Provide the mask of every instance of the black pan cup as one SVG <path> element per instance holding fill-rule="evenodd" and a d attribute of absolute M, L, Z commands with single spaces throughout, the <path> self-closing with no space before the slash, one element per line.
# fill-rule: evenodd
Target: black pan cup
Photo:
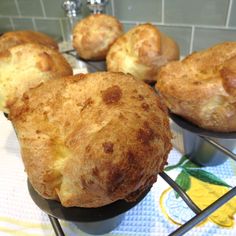
<path fill-rule="evenodd" d="M 233 152 L 236 147 L 236 132 L 215 132 L 203 129 L 197 126 L 183 118 L 182 117 L 170 112 L 169 115 L 172 120 L 179 126 L 183 129 L 183 139 L 185 155 L 186 153 L 192 161 L 202 166 L 214 166 L 219 165 L 223 163 L 228 159 L 228 155 L 218 149 L 209 142 L 205 140 L 208 139 L 214 142 L 231 152 Z"/>
<path fill-rule="evenodd" d="M 53 200 L 49 200 L 42 197 L 35 191 L 28 179 L 28 189 L 31 197 L 35 204 L 43 211 L 47 214 L 57 218 L 75 223 L 79 229 L 86 233 L 94 235 L 100 235 L 105 234 L 113 230 L 121 223 L 125 216 L 126 212 L 141 202 L 148 193 L 150 189 L 146 190 L 135 202 L 127 202 L 124 200 L 119 200 L 111 204 L 102 207 L 94 208 L 70 207 L 64 207 L 57 201 Z"/>
<path fill-rule="evenodd" d="M 6 112 L 3 113 L 6 119 L 8 119 L 8 113 L 4 113 Z"/>
<path fill-rule="evenodd" d="M 106 71 L 107 69 L 106 65 L 106 61 L 104 60 L 87 60 L 82 58 L 81 59 L 77 53 L 76 55 L 73 55 L 77 58 L 76 59 L 81 61 L 86 64 L 86 65 L 88 72 L 88 73 L 92 73 L 100 71 Z"/>

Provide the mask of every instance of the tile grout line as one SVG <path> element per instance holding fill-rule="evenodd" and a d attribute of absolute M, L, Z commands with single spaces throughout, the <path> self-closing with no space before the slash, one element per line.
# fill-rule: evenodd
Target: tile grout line
<path fill-rule="evenodd" d="M 136 24 L 140 22 L 135 21 L 131 21 L 121 20 L 120 22 L 124 23 L 125 24 Z"/>
<path fill-rule="evenodd" d="M 231 28 L 232 29 L 236 29 L 236 27 L 226 27 L 222 25 L 217 26 L 211 25 L 196 25 L 196 24 L 193 26 L 200 28 L 216 29 L 226 29 Z"/>
<path fill-rule="evenodd" d="M 114 0 L 111 0 L 112 14 L 114 17 L 115 15 L 114 2 Z"/>
<path fill-rule="evenodd" d="M 9 15 L 11 16 L 0 15 L 0 18 L 12 17 L 15 18 L 22 19 L 26 18 L 39 19 L 55 20 L 66 19 L 66 17 L 45 17 L 47 18 L 40 16 L 27 16 Z M 211 29 L 229 30 L 236 30 L 236 26 L 231 26 L 227 27 L 220 25 L 217 26 L 213 25 L 193 25 L 198 28 Z M 174 27 L 186 27 L 191 28 L 192 26 L 191 24 L 175 23 L 167 23 L 163 24 L 162 22 L 157 22 L 153 21 L 152 24 L 157 25 L 169 26 Z M 121 20 L 122 23 L 133 24 L 142 23 L 146 23 L 146 21 L 135 21 Z"/>
<path fill-rule="evenodd" d="M 232 30 L 236 30 L 236 27 L 234 26 L 230 26 L 226 28 L 225 26 L 219 25 L 218 26 L 212 25 L 199 25 L 195 24 L 194 27 L 200 28 L 215 29 L 226 30 L 230 29 Z M 177 24 L 173 23 L 164 23 L 164 24 L 161 22 L 156 22 L 152 21 L 152 24 L 157 25 L 165 26 L 180 27 L 185 27 L 192 28 L 193 25 L 191 24 L 175 23 Z M 121 22 L 126 23 L 134 24 L 137 22 L 135 21 L 126 21 L 124 20 Z M 139 23 L 146 23 L 146 21 L 139 21 Z"/>
<path fill-rule="evenodd" d="M 161 22 L 164 24 L 165 15 L 164 14 L 165 10 L 164 12 L 165 8 L 165 2 L 166 1 L 162 0 L 162 13 Z"/>
<path fill-rule="evenodd" d="M 216 29 L 236 29 L 236 27 L 232 26 L 231 26 L 227 28 L 223 25 L 202 25 L 194 24 L 195 27 L 201 28 Z M 169 26 L 182 27 L 191 27 L 194 25 L 190 24 L 176 23 L 164 23 L 164 24 L 161 22 L 154 22 L 153 20 L 152 24 L 157 24 L 165 26 Z M 142 22 L 146 22 L 144 21 L 139 21 Z"/>
<path fill-rule="evenodd" d="M 235 30 L 236 28 L 235 26 L 230 26 L 226 28 L 225 26 L 219 25 L 218 26 L 214 25 L 199 25 L 195 24 L 194 26 L 200 28 L 217 29 L 221 29 L 226 30 L 230 29 Z M 191 24 L 175 23 L 167 23 L 163 24 L 162 22 L 158 22 L 152 21 L 152 24 L 159 25 L 169 26 L 178 27 L 192 27 L 192 25 Z M 8 17 L 20 18 L 18 19 L 26 18 L 43 19 L 45 19 L 45 17 L 39 16 L 19 16 L 11 15 Z M 121 20 L 122 23 L 133 24 L 142 23 L 146 23 L 146 21 L 138 21 Z M 62 19 L 60 18 L 66 19 L 66 17 L 46 17 L 46 19 L 51 20 L 57 20 Z M 3 15 L 0 15 L 0 18 L 4 18 L 7 16 Z"/>
<path fill-rule="evenodd" d="M 15 31 L 15 25 L 12 18 L 13 17 L 9 17 L 10 23 L 13 31 L 14 29 Z"/>
<path fill-rule="evenodd" d="M 230 0 L 229 3 L 227 15 L 226 22 L 226 28 L 230 27 L 229 26 L 230 17 L 232 8 L 232 4 L 233 0 Z"/>
<path fill-rule="evenodd" d="M 33 19 L 31 18 L 30 18 L 33 26 L 33 30 L 36 31 Z"/>
<path fill-rule="evenodd" d="M 34 30 L 37 31 L 37 26 L 35 20 L 35 18 L 32 18 L 33 26 Z"/>
<path fill-rule="evenodd" d="M 46 13 L 44 5 L 43 0 L 40 0 L 41 7 L 43 14 L 44 17 L 46 17 Z"/>
<path fill-rule="evenodd" d="M 13 15 L 9 15 L 8 17 L 9 17 L 20 18 L 18 19 L 30 18 L 41 19 L 56 20 L 61 19 L 59 18 L 66 19 L 66 17 L 51 17 L 37 16 L 19 16 L 15 15 L 17 16 Z M 1 18 L 7 17 L 7 16 L 3 15 L 0 15 L 0 19 Z"/>
<path fill-rule="evenodd" d="M 14 0 L 16 7 L 18 15 L 21 16 L 22 15 L 20 9 L 19 5 L 18 0 Z"/>
<path fill-rule="evenodd" d="M 193 50 L 193 45 L 195 30 L 195 26 L 193 25 L 192 27 L 191 38 L 189 52 L 191 54 Z"/>

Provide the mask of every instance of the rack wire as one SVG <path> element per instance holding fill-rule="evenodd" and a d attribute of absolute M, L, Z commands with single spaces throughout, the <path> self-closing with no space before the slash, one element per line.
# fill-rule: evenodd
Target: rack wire
<path fill-rule="evenodd" d="M 194 227 L 205 219 L 220 207 L 227 203 L 231 199 L 236 195 L 236 186 L 234 187 L 225 194 L 218 199 L 202 211 L 191 199 L 186 193 L 170 176 L 164 172 L 158 173 L 164 181 L 168 183 L 170 187 L 174 189 L 191 210 L 195 213 L 195 216 L 175 230 L 176 231 L 171 232 L 168 236 L 180 236 L 186 233 Z M 235 154 L 216 142 L 208 137 L 200 136 L 204 140 L 209 143 L 221 152 L 225 154 L 233 160 L 236 161 L 236 154 Z M 58 219 L 52 216 L 48 215 L 56 236 L 65 236 L 65 235 Z M 70 50 L 63 52 L 77 58 L 73 50 Z M 89 64 L 89 66 L 93 66 L 93 64 Z M 98 68 L 93 68 L 96 69 Z"/>

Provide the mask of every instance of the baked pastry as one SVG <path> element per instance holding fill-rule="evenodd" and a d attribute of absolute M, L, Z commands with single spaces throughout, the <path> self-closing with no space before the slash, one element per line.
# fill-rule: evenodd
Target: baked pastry
<path fill-rule="evenodd" d="M 135 79 L 131 76 L 118 73 L 98 72 L 93 74 L 81 74 L 56 80 L 51 80 L 25 93 L 23 97 L 11 106 L 10 118 L 14 125 L 21 145 L 21 151 L 26 171 L 32 185 L 39 194 L 48 199 L 59 199 L 64 207 L 76 206 L 83 207 L 99 207 L 113 202 L 119 199 L 133 201 L 137 199 L 143 191 L 151 187 L 156 180 L 158 173 L 163 170 L 169 152 L 171 148 L 171 136 L 166 107 L 161 103 L 157 94 L 146 84 Z"/>
<path fill-rule="evenodd" d="M 71 67 L 60 53 L 57 51 L 42 45 L 38 44 L 21 44 L 4 51 L 0 53 L 0 110 L 8 114 L 8 109 L 11 105 L 18 97 L 22 96 L 24 92 L 30 88 L 34 87 L 47 80 L 69 75 L 72 75 L 72 69 Z"/>
<path fill-rule="evenodd" d="M 160 67 L 170 61 L 179 59 L 179 50 L 178 46 L 175 41 L 158 30 L 154 25 L 148 23 L 146 24 L 138 25 L 130 30 L 125 34 L 117 39 L 115 43 L 111 47 L 106 58 L 107 68 L 108 71 L 113 71 L 117 72 L 130 73 L 136 78 L 144 81 L 150 83 L 155 81 L 155 77 Z"/>
<path fill-rule="evenodd" d="M 114 17 L 109 15 L 103 14 L 92 14 L 87 17 L 82 19 L 75 26 L 73 32 L 73 46 L 76 50 L 79 56 L 84 59 L 89 60 L 105 60 L 107 52 L 109 48 L 114 42 L 123 32 L 122 24 Z"/>
<path fill-rule="evenodd" d="M 213 131 L 226 132 L 236 131 L 236 42 L 226 42 L 214 46 L 208 49 L 194 53 L 179 62 L 172 62 L 162 68 L 158 76 L 156 88 L 160 93 L 169 109 L 173 112 L 183 117 L 202 128 Z"/>
<path fill-rule="evenodd" d="M 11 47 L 21 44 L 30 43 L 36 43 L 44 45 L 53 49 L 58 50 L 58 47 L 57 42 L 47 35 L 43 33 L 39 32 L 29 31 L 31 30 L 26 30 L 24 31 L 17 31 L 7 32 L 3 34 L 0 38 L 0 52 L 4 51 Z"/>

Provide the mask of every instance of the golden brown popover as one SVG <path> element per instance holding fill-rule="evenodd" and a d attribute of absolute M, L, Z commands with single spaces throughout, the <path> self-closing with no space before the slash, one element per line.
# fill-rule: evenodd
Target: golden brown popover
<path fill-rule="evenodd" d="M 18 97 L 22 96 L 24 92 L 30 88 L 34 87 L 47 80 L 57 78 L 73 74 L 71 66 L 67 63 L 66 59 L 57 51 L 42 45 L 38 44 L 22 44 L 10 48 L 0 53 L 0 111 L 5 111 L 3 112 L 8 113 L 8 108 Z"/>
<path fill-rule="evenodd" d="M 117 18 L 109 15 L 103 14 L 93 14 L 84 18 L 77 23 L 74 28 L 73 33 L 73 46 L 76 50 L 79 56 L 84 59 L 89 60 L 105 60 L 108 50 L 117 38 L 123 33 L 123 29 L 122 25 Z"/>
<path fill-rule="evenodd" d="M 36 32 L 28 30 L 23 30 L 25 31 L 13 31 L 4 33 L 1 37 L 0 35 L 0 52 L 4 51 L 13 46 L 15 46 L 21 44 L 30 43 L 41 44 L 45 46 L 49 47 L 53 49 L 58 50 L 58 45 L 56 41 L 49 36 L 45 34 L 40 32 Z"/>
<path fill-rule="evenodd" d="M 110 48 L 106 59 L 107 67 L 108 71 L 120 72 L 132 74 L 136 79 L 142 80 L 149 83 L 155 82 L 156 75 L 160 67 L 170 61 L 179 59 L 179 48 L 176 42 L 172 39 L 163 33 L 159 31 L 157 27 L 149 23 L 139 25 L 131 29 L 126 33 L 117 39 L 114 44 Z"/>
<path fill-rule="evenodd" d="M 225 42 L 204 50 L 192 54 L 179 62 L 172 62 L 162 68 L 157 78 L 156 88 L 160 93 L 169 109 L 173 112 L 183 117 L 202 128 L 213 131 L 226 132 L 236 131 L 236 42 Z"/>
<path fill-rule="evenodd" d="M 135 79 L 131 76 L 120 73 L 99 72 L 92 74 L 81 74 L 56 80 L 50 80 L 26 92 L 23 97 L 11 106 L 10 118 L 14 125 L 20 142 L 22 155 L 26 171 L 30 181 L 37 192 L 45 198 L 59 200 L 66 207 L 76 206 L 83 207 L 98 207 L 109 204 L 119 199 L 124 199 L 128 201 L 134 201 L 156 181 L 157 174 L 163 170 L 169 152 L 171 148 L 171 136 L 166 108 L 161 102 L 158 95 L 148 85 Z"/>

